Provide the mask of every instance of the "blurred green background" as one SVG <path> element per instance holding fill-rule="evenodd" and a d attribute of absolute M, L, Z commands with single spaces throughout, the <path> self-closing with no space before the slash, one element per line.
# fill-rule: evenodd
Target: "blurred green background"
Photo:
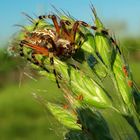
<path fill-rule="evenodd" d="M 8 35 L 6 37 L 5 33 L 3 38 L 0 44 L 0 140 L 59 140 L 63 139 L 63 134 L 65 130 L 51 115 L 45 108 L 42 103 L 41 105 L 34 97 L 34 93 L 40 96 L 45 100 L 54 101 L 59 103 L 63 102 L 63 98 L 61 92 L 57 87 L 55 83 L 48 81 L 47 77 L 43 77 L 39 76 L 37 72 L 31 68 L 24 60 L 18 57 L 14 57 L 7 52 L 7 48 L 9 47 L 9 40 L 12 39 L 11 32 L 1 30 Z M 127 61 L 129 62 L 132 72 L 134 80 L 140 89 L 140 71 L 139 73 L 140 67 L 140 35 L 136 33 L 131 34 L 126 33 L 127 27 L 128 27 L 126 23 L 119 20 L 114 21 L 115 17 L 105 20 L 105 25 L 113 31 L 119 39 L 117 37 L 116 39 L 121 45 Z M 66 10 L 66 7 L 58 5 Z M 80 4 L 84 7 L 84 2 Z M 100 11 L 100 7 L 98 6 L 98 11 Z M 3 21 L 7 19 L 9 18 L 3 18 Z M 73 6 L 71 9 L 75 9 Z M 22 12 L 21 8 L 19 11 Z M 9 7 L 9 3 L 7 1 L 8 5 Z M 81 13 L 81 18 L 83 15 Z M 17 17 L 17 22 L 19 20 Z M 15 25 L 17 23 L 14 21 Z M 16 30 L 13 29 L 15 33 Z M 88 7 L 88 3 L 86 2 Z M 85 13 L 84 17 L 86 17 Z"/>

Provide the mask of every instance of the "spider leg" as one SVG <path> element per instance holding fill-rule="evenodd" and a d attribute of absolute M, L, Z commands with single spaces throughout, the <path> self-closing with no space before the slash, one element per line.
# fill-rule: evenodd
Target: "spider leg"
<path fill-rule="evenodd" d="M 35 55 L 40 54 L 35 51 L 34 50 L 31 54 L 31 57 L 33 61 L 31 61 L 32 63 L 38 66 L 47 72 L 50 73 L 50 72 L 44 65 L 44 61 L 43 63 L 42 59 L 40 63 L 36 58 Z"/>
<path fill-rule="evenodd" d="M 38 51 L 34 49 L 32 51 L 34 52 L 31 52 L 31 58 L 29 57 L 27 57 L 27 60 L 36 65 L 40 67 L 46 71 L 46 72 L 50 73 L 50 71 L 45 67 L 44 66 L 42 62 L 41 63 L 36 59 L 35 55 L 38 54 L 42 54 L 40 52 L 36 52 Z M 25 41 L 22 40 L 19 45 L 20 45 L 20 54 L 23 58 L 25 55 L 23 51 L 23 46 L 27 44 L 22 43 Z"/>
<path fill-rule="evenodd" d="M 51 66 L 52 66 L 54 76 L 55 76 L 56 81 L 58 88 L 60 88 L 59 81 L 58 83 L 58 78 L 61 77 L 57 74 L 54 64 L 54 53 L 56 50 L 56 46 L 53 40 L 50 36 L 47 36 L 46 40 L 49 42 L 48 46 L 46 46 L 48 50 L 49 54 L 48 56 L 49 56 Z"/>
<path fill-rule="evenodd" d="M 49 53 L 47 48 L 45 46 L 45 48 L 38 45 L 33 44 L 28 42 L 29 41 L 23 40 L 20 42 L 20 49 L 21 51 L 20 52 L 22 53 L 23 46 L 26 45 L 26 47 L 33 49 L 31 50 L 35 50 L 39 53 L 37 54 L 43 54 L 44 56 L 48 56 Z M 22 55 L 22 54 L 21 53 L 21 55 Z"/>
<path fill-rule="evenodd" d="M 60 88 L 60 85 L 59 85 L 57 73 L 54 66 L 54 57 L 52 51 L 50 54 L 49 52 L 50 63 L 53 69 L 53 73 L 55 77 L 55 78 L 58 88 Z"/>
<path fill-rule="evenodd" d="M 20 56 L 24 57 L 22 56 L 24 56 L 23 47 L 24 46 L 22 42 L 19 43 L 20 48 L 19 52 Z"/>
<path fill-rule="evenodd" d="M 96 31 L 99 29 L 95 26 L 92 26 L 83 21 L 76 21 L 73 26 L 71 32 L 72 38 L 72 42 L 74 42 L 75 41 L 76 33 L 80 25 L 81 25 L 92 29 Z M 102 29 L 104 30 L 101 30 L 101 33 L 109 38 L 113 45 L 116 46 L 117 51 L 118 49 L 119 54 L 121 54 L 121 52 L 118 45 L 117 44 L 115 40 L 111 37 L 106 29 Z"/>
<path fill-rule="evenodd" d="M 91 28 L 91 29 L 95 30 L 99 29 L 95 26 L 92 26 L 83 21 L 75 21 L 72 28 L 71 33 L 72 42 L 76 41 L 75 40 L 76 34 L 79 29 L 79 25 L 80 27 L 81 25 L 85 27 Z M 107 30 L 103 30 L 101 31 L 108 34 L 109 33 L 105 31 Z"/>
<path fill-rule="evenodd" d="M 47 46 L 46 46 L 48 50 L 49 54 L 50 55 L 48 55 L 50 59 L 50 63 L 53 69 L 53 73 L 55 77 L 58 88 L 60 88 L 60 86 L 58 80 L 58 76 L 54 66 L 54 53 L 56 50 L 56 46 L 53 40 L 50 36 L 46 36 L 48 37 L 43 39 L 45 39 L 51 44 Z"/>
<path fill-rule="evenodd" d="M 48 18 L 52 20 L 57 33 L 60 34 L 60 27 L 58 23 L 57 18 L 55 15 L 42 15 L 38 17 L 39 19 L 37 23 L 35 24 L 34 31 L 36 29 L 39 23 L 42 19 L 47 19 Z"/>
<path fill-rule="evenodd" d="M 67 40 L 71 41 L 71 37 L 70 33 L 66 27 L 66 25 L 70 25 L 71 23 L 67 20 L 60 20 L 61 32 L 61 36 Z"/>

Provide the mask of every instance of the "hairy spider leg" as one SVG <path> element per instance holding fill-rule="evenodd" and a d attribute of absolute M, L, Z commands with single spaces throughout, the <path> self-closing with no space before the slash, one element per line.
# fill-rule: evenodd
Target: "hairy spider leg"
<path fill-rule="evenodd" d="M 66 26 L 67 25 L 65 24 L 70 25 L 70 21 L 68 24 L 68 21 L 64 20 L 60 20 L 61 32 L 62 39 L 63 38 L 67 40 L 71 41 L 71 36 L 69 31 L 67 30 Z"/>
<path fill-rule="evenodd" d="M 75 21 L 73 25 L 72 24 L 69 20 L 60 20 L 60 24 L 62 28 L 62 32 L 64 32 L 65 36 L 64 34 L 65 38 L 67 35 L 67 39 L 72 42 L 71 43 L 71 44 L 75 44 L 76 35 L 77 31 L 80 35 L 80 36 L 84 38 L 84 35 L 79 28 L 80 25 L 82 25 L 80 24 L 85 25 L 85 21 L 84 23 L 82 20 L 82 23 L 78 23 L 81 22 L 81 21 Z M 68 26 L 72 25 L 72 27 L 71 31 L 68 31 L 66 27 L 66 24 Z M 79 45 L 81 45 L 81 40 L 80 43 Z"/>
<path fill-rule="evenodd" d="M 58 78 L 59 78 L 54 65 L 54 52 L 58 51 L 57 50 L 56 44 L 55 43 L 52 38 L 48 35 L 45 37 L 41 39 L 46 39 L 44 40 L 48 41 L 49 45 L 48 45 L 44 48 L 48 49 L 49 54 L 48 55 L 50 59 L 50 63 L 53 69 L 53 73 L 55 76 L 56 81 L 58 88 L 60 88 L 59 81 L 58 83 Z"/>
<path fill-rule="evenodd" d="M 54 66 L 54 57 L 53 53 L 49 53 L 50 63 L 53 68 L 53 73 L 55 77 L 55 78 L 58 88 L 60 88 L 59 81 L 58 83 L 58 78 L 56 70 Z"/>
<path fill-rule="evenodd" d="M 74 22 L 70 35 L 71 33 L 72 42 L 76 41 L 75 40 L 76 34 L 79 29 L 79 26 L 82 26 L 80 25 L 91 28 L 95 30 L 96 30 L 96 27 L 95 26 L 91 26 L 85 22 L 83 21 L 76 21 Z"/>
<path fill-rule="evenodd" d="M 42 54 L 41 52 L 35 50 L 38 50 L 32 46 L 31 47 L 33 50 L 32 50 L 33 52 L 31 53 L 31 58 L 27 57 L 27 60 L 36 65 L 40 67 L 49 73 L 51 72 L 46 67 L 44 67 L 44 65 L 42 65 L 42 63 L 41 63 L 37 60 L 35 56 L 36 54 Z M 23 40 L 20 43 L 19 45 L 20 45 L 20 54 L 21 56 L 25 56 L 23 51 L 23 47 L 25 44 L 26 46 L 33 45 L 27 42 L 28 42 Z M 31 58 L 33 58 L 31 59 Z M 46 56 L 46 55 L 45 56 Z"/>
<path fill-rule="evenodd" d="M 24 57 L 22 56 L 24 56 L 23 49 L 23 43 L 21 41 L 19 44 L 20 48 L 19 52 L 20 56 Z"/>
<path fill-rule="evenodd" d="M 56 46 L 52 38 L 49 36 L 48 39 L 47 39 L 50 44 L 50 45 L 47 46 L 48 48 L 49 55 L 50 63 L 52 67 L 54 76 L 55 76 L 55 78 L 58 88 L 60 88 L 60 86 L 58 80 L 59 77 L 58 77 L 54 64 L 54 53 L 56 50 Z"/>
<path fill-rule="evenodd" d="M 20 42 L 20 47 L 23 48 L 22 46 L 25 45 L 30 48 L 34 50 L 36 50 L 36 52 L 40 53 L 38 54 L 43 54 L 45 56 L 49 56 L 49 54 L 48 49 L 41 47 L 37 45 L 35 45 L 31 43 L 27 42 L 29 41 L 23 40 Z M 22 50 L 21 49 L 21 51 L 22 51 Z"/>
<path fill-rule="evenodd" d="M 38 22 L 35 24 L 34 31 L 36 29 L 39 23 L 42 19 L 47 19 L 48 18 L 52 20 L 57 33 L 60 34 L 60 27 L 58 23 L 57 18 L 55 15 L 41 15 L 37 18 L 39 18 Z"/>
<path fill-rule="evenodd" d="M 40 54 L 38 52 L 34 51 L 33 51 L 31 55 L 32 58 L 34 63 L 35 64 L 40 67 L 44 70 L 48 72 L 49 73 L 51 72 L 44 66 L 44 62 L 41 58 L 41 62 L 40 62 L 36 59 L 35 55 Z"/>
<path fill-rule="evenodd" d="M 80 25 L 90 28 L 96 31 L 99 29 L 95 26 L 92 26 L 83 21 L 76 21 L 73 26 L 71 32 L 72 38 L 72 42 L 76 41 L 75 40 L 76 33 Z M 109 34 L 107 30 L 101 30 L 101 33 L 109 38 L 113 45 L 116 46 L 117 51 L 118 49 L 119 54 L 121 54 L 121 52 L 119 48 L 119 47 L 116 42 Z"/>

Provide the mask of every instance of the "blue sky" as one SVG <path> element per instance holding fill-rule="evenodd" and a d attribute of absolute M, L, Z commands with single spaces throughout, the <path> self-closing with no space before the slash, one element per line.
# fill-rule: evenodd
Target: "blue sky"
<path fill-rule="evenodd" d="M 106 22 L 111 20 L 125 22 L 129 25 L 127 29 L 129 33 L 136 34 L 140 33 L 140 0 L 1 0 L 0 5 L 0 21 L 1 19 L 0 26 L 0 45 L 12 35 L 18 29 L 12 25 L 16 24 L 25 24 L 25 20 L 26 20 L 24 16 L 22 16 L 21 12 L 25 12 L 32 16 L 34 16 L 34 14 L 38 15 L 46 13 L 46 14 L 50 12 L 52 9 L 51 4 L 52 4 L 59 9 L 64 9 L 62 10 L 69 11 L 75 18 L 80 19 L 90 23 L 92 23 L 92 14 L 89 6 L 91 1 L 92 2 L 94 6 L 95 6 L 99 16 L 102 20 Z"/>

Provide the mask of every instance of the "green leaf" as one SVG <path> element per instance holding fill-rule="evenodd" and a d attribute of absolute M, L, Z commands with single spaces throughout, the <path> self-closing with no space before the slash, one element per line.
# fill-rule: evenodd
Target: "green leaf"
<path fill-rule="evenodd" d="M 112 65 L 112 64 L 113 58 L 112 60 L 114 53 L 113 51 L 114 47 L 112 45 L 111 41 L 105 36 L 101 33 L 99 33 L 97 32 L 95 36 L 96 48 L 98 52 L 101 57 L 102 60 L 109 69 L 111 69 Z"/>

